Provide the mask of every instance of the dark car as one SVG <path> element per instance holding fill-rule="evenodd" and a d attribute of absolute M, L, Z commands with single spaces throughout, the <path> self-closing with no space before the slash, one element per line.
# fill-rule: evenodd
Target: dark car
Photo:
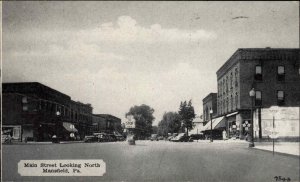
<path fill-rule="evenodd" d="M 191 139 L 196 140 L 204 140 L 205 139 L 205 135 L 201 133 L 202 134 L 194 134 L 190 135 Z"/>
<path fill-rule="evenodd" d="M 88 143 L 89 142 L 98 142 L 98 137 L 94 135 L 88 135 L 90 136 L 85 136 L 84 141 L 84 142 Z"/>
<path fill-rule="evenodd" d="M 97 141 L 100 142 L 108 142 L 109 140 L 109 136 L 105 133 L 94 133 L 95 136 L 97 136 Z"/>
<path fill-rule="evenodd" d="M 116 135 L 117 142 L 118 141 L 125 141 L 127 139 L 121 135 Z"/>
<path fill-rule="evenodd" d="M 116 142 L 117 141 L 117 137 L 113 134 L 107 134 L 108 138 L 108 141 L 111 142 Z"/>

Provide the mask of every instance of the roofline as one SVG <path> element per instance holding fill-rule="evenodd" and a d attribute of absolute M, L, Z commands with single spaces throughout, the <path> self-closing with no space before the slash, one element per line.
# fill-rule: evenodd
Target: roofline
<path fill-rule="evenodd" d="M 1 84 L 4 85 L 8 85 L 19 84 L 17 85 L 26 84 L 33 84 L 33 85 L 35 84 L 46 88 L 54 91 L 57 92 L 62 95 L 69 98 L 71 101 L 71 96 L 68 95 L 59 91 L 48 86 L 42 83 L 38 82 L 5 82 Z M 3 88 L 2 86 L 2 90 L 3 92 Z"/>
<path fill-rule="evenodd" d="M 203 102 L 209 98 L 209 97 L 213 95 L 217 95 L 217 93 L 213 92 L 210 93 L 205 97 L 202 99 Z"/>
<path fill-rule="evenodd" d="M 273 48 L 268 47 L 264 48 L 238 48 L 230 58 L 218 69 L 216 73 L 217 75 L 217 77 L 220 73 L 222 69 L 226 68 L 229 63 L 230 65 L 230 61 L 232 60 L 242 52 L 245 51 L 264 51 L 268 50 L 273 51 L 282 51 L 280 50 L 289 51 L 300 51 L 300 49 L 298 48 Z M 237 60 L 235 60 L 235 61 L 239 61 Z"/>

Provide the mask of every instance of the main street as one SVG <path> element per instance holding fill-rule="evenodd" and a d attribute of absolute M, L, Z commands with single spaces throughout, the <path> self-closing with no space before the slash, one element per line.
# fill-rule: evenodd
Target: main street
<path fill-rule="evenodd" d="M 290 181 L 299 181 L 299 158 L 291 156 L 276 154 L 273 157 L 272 153 L 248 148 L 248 143 L 244 142 L 238 142 L 232 143 L 220 141 L 215 141 L 213 144 L 206 141 L 187 143 L 175 143 L 164 141 L 136 141 L 136 145 L 128 145 L 127 142 L 105 143 L 81 143 L 59 144 L 43 144 L 3 145 L 2 173 L 3 177 L 3 181 L 226 181 L 230 182 L 237 181 L 276 181 L 274 177 L 279 176 L 292 179 Z M 17 163 L 21 160 L 34 160 L 41 159 L 47 160 L 56 159 L 103 159 L 106 163 L 106 174 L 101 177 L 23 177 L 18 174 Z"/>

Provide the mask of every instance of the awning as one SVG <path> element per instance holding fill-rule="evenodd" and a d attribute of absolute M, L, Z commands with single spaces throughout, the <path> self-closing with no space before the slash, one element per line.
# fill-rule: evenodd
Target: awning
<path fill-rule="evenodd" d="M 212 119 L 212 129 L 218 129 L 216 128 L 226 127 L 225 120 L 227 119 L 224 117 L 217 117 L 219 118 Z M 211 129 L 211 122 L 209 122 L 204 126 L 202 131 L 209 130 Z"/>
<path fill-rule="evenodd" d="M 75 132 L 73 133 L 77 132 L 78 132 L 78 131 L 73 124 L 67 122 L 63 122 L 63 126 L 66 130 L 70 132 Z"/>
<path fill-rule="evenodd" d="M 225 115 L 227 116 L 225 117 L 228 117 L 238 114 L 238 112 L 234 112 L 230 114 Z"/>

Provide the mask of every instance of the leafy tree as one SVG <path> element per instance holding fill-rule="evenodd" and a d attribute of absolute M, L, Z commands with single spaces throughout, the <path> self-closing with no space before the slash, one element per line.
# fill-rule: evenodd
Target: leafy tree
<path fill-rule="evenodd" d="M 181 118 L 179 114 L 175 112 L 166 112 L 168 113 L 164 113 L 162 120 L 159 122 L 158 127 L 158 134 L 162 136 L 167 136 L 169 132 L 170 133 L 178 133 L 180 129 L 181 125 Z"/>
<path fill-rule="evenodd" d="M 132 115 L 134 118 L 136 122 L 135 124 L 136 128 L 134 130 L 134 134 L 139 138 L 144 138 L 150 136 L 152 131 L 152 123 L 155 118 L 153 117 L 154 109 L 147 105 L 141 104 L 143 105 L 137 106 L 135 106 L 131 107 L 129 111 L 125 116 Z"/>
<path fill-rule="evenodd" d="M 194 128 L 193 123 L 194 122 L 192 122 L 195 117 L 194 106 L 193 108 L 192 103 L 191 99 L 188 103 L 188 105 L 186 101 L 180 103 L 179 113 L 181 117 L 182 121 L 182 127 L 185 128 L 186 128 L 186 133 L 188 136 L 188 131 Z"/>

